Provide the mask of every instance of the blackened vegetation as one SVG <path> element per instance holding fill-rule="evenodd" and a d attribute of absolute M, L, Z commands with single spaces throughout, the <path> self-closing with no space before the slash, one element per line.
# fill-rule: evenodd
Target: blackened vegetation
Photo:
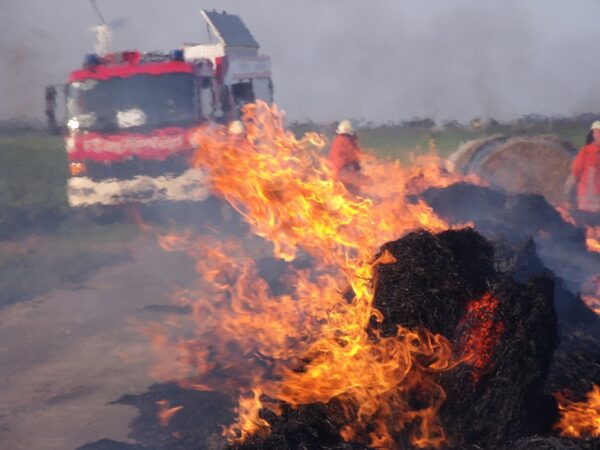
<path fill-rule="evenodd" d="M 599 443 L 549 437 L 558 415 L 556 401 L 545 388 L 555 350 L 559 343 L 559 334 L 554 303 L 554 293 L 563 291 L 563 301 L 579 302 L 579 307 L 585 309 L 578 298 L 569 293 L 537 257 L 533 241 L 529 239 L 516 246 L 507 240 L 498 242 L 497 249 L 472 229 L 449 231 L 435 235 L 423 231 L 414 233 L 382 247 L 396 257 L 397 263 L 377 266 L 375 305 L 385 316 L 381 324 L 372 324 L 388 336 L 394 335 L 398 324 L 412 329 L 425 328 L 449 338 L 458 357 L 465 351 L 465 342 L 470 344 L 470 351 L 476 350 L 475 362 L 461 364 L 449 372 L 439 375 L 439 381 L 449 396 L 440 411 L 440 419 L 449 437 L 448 448 L 527 449 L 593 448 Z M 237 449 L 282 449 L 355 448 L 342 443 L 337 432 L 345 423 L 334 401 L 327 405 L 305 405 L 296 410 L 286 409 L 280 418 L 265 410 L 262 415 L 272 426 L 272 433 L 267 436 L 255 436 Z M 405 435 L 395 436 L 398 448 L 411 448 Z M 490 305 L 476 303 L 481 298 L 490 300 Z M 482 339 L 482 345 L 478 347 L 472 336 Z M 576 368 L 570 376 L 578 376 Z"/>
<path fill-rule="evenodd" d="M 369 448 L 357 443 L 344 443 L 340 437 L 339 431 L 347 422 L 342 413 L 342 408 L 335 399 L 327 404 L 313 404 L 301 406 L 295 410 L 284 404 L 282 416 L 278 416 L 269 411 L 263 410 L 260 415 L 270 423 L 272 428 L 271 433 L 264 436 L 256 435 L 248 439 L 244 444 L 237 446 L 231 446 L 230 450 L 236 449 L 241 450 L 293 450 L 297 449 L 316 450 L 364 450 Z"/>
<path fill-rule="evenodd" d="M 494 273 L 494 249 L 488 242 L 471 229 L 460 232 L 443 233 L 438 236 L 425 232 L 412 233 L 397 241 L 385 244 L 381 249 L 389 251 L 398 261 L 394 264 L 379 266 L 377 272 L 377 283 L 375 287 L 375 307 L 383 313 L 384 317 L 381 328 L 385 335 L 395 335 L 397 324 L 412 329 L 418 327 L 423 327 L 434 333 L 450 337 L 450 333 L 455 329 L 468 301 L 482 296 L 488 289 L 487 281 Z"/>
<path fill-rule="evenodd" d="M 585 230 L 563 220 L 559 212 L 540 195 L 532 194 L 510 194 L 485 187 L 462 183 L 458 183 L 444 188 L 429 188 L 421 196 L 434 210 L 439 215 L 451 224 L 473 222 L 478 232 L 493 240 L 505 239 L 514 244 L 528 237 L 533 238 L 544 265 L 564 280 L 571 291 L 577 292 L 580 284 L 585 278 L 600 271 L 600 254 L 587 251 L 585 240 Z"/>
<path fill-rule="evenodd" d="M 541 230 L 547 233 L 552 237 L 553 242 L 585 250 L 585 234 L 583 230 L 563 220 L 559 212 L 546 201 L 541 195 L 533 194 L 523 194 L 513 195 L 489 188 L 465 183 L 459 183 L 443 188 L 430 188 L 422 194 L 423 199 L 442 217 L 446 219 L 451 223 L 462 223 L 469 221 L 476 223 L 476 227 L 487 235 L 491 233 L 509 236 L 531 235 L 538 236 Z"/>
<path fill-rule="evenodd" d="M 374 305 L 386 316 L 381 326 L 385 334 L 394 334 L 396 325 L 412 328 L 423 327 L 450 339 L 458 356 L 463 352 L 462 343 L 471 341 L 477 354 L 475 364 L 463 364 L 438 378 L 448 396 L 440 412 L 440 419 L 453 444 L 461 446 L 477 445 L 487 449 L 500 448 L 522 436 L 538 433 L 548 433 L 556 417 L 556 407 L 553 398 L 542 393 L 553 354 L 558 342 L 557 320 L 553 304 L 554 277 L 549 273 L 536 274 L 522 284 L 515 281 L 512 271 L 503 260 L 505 274 L 495 268 L 494 251 L 492 245 L 471 229 L 445 232 L 435 235 L 425 232 L 413 233 L 400 240 L 382 246 L 397 258 L 397 263 L 379 267 Z M 496 302 L 482 320 L 478 309 L 468 312 L 472 302 L 487 295 Z M 474 336 L 482 342 L 472 342 Z"/>
<path fill-rule="evenodd" d="M 585 326 L 578 329 L 574 329 L 563 333 L 562 341 L 553 361 L 547 388 L 548 392 L 567 392 L 570 399 L 577 401 L 584 401 L 587 393 L 592 389 L 593 385 L 600 385 L 600 339 L 596 338 Z"/>
<path fill-rule="evenodd" d="M 514 450 L 597 450 L 599 445 L 598 440 L 590 439 L 575 440 L 563 438 L 551 437 L 543 437 L 535 436 L 519 440 L 511 449 Z"/>
<path fill-rule="evenodd" d="M 435 376 L 448 395 L 438 415 L 448 436 L 448 449 L 532 449 L 547 450 L 600 448 L 600 440 L 569 439 L 556 437 L 552 427 L 558 417 L 556 401 L 551 393 L 571 387 L 576 400 L 582 400 L 592 384 L 600 382 L 600 344 L 592 331 L 597 329 L 597 318 L 540 262 L 533 239 L 500 239 L 492 243 L 473 230 L 468 228 L 433 234 L 420 230 L 381 247 L 395 257 L 396 263 L 377 266 L 375 281 L 375 306 L 383 313 L 383 322 L 371 324 L 373 333 L 377 328 L 383 335 L 394 336 L 399 325 L 413 329 L 425 328 L 448 338 L 457 357 L 465 357 L 467 361 L 446 372 Z M 231 424 L 231 400 L 215 394 L 184 391 L 172 385 L 160 385 L 141 396 L 124 397 L 121 402 L 137 405 L 141 414 L 133 423 L 131 437 L 141 444 L 143 450 L 216 449 L 224 446 L 217 424 Z M 325 404 L 308 404 L 295 409 L 283 404 L 280 416 L 263 409 L 260 416 L 271 425 L 271 432 L 250 437 L 245 443 L 228 447 L 240 450 L 293 450 L 298 449 L 367 450 L 369 436 L 358 436 L 355 442 L 344 442 L 339 431 L 348 424 L 337 399 Z M 165 429 L 158 425 L 156 400 L 168 399 L 171 406 L 184 405 Z M 119 442 L 99 441 L 84 448 L 90 450 L 137 448 Z M 412 449 L 407 434 L 394 435 L 397 449 Z M 555 300 L 562 314 L 563 341 L 554 357 L 560 337 Z"/>
<path fill-rule="evenodd" d="M 541 273 L 546 266 L 557 275 L 555 286 L 555 305 L 563 334 L 582 327 L 588 332 L 599 338 L 600 322 L 598 316 L 585 306 L 579 297 L 572 294 L 579 291 L 582 284 L 592 276 L 600 272 L 600 254 L 587 251 L 583 229 L 565 221 L 555 209 L 541 196 L 532 194 L 509 194 L 484 187 L 460 183 L 444 188 L 431 188 L 422 194 L 423 199 L 443 218 L 453 225 L 474 221 L 478 232 L 495 243 L 497 266 L 502 272 L 502 264 L 506 262 L 518 281 L 525 280 L 534 273 Z"/>
<path fill-rule="evenodd" d="M 130 425 L 132 430 L 128 437 L 135 440 L 138 444 L 129 444 L 105 439 L 82 446 L 77 450 L 189 450 L 194 449 L 215 450 L 222 449 L 225 443 L 222 433 L 222 426 L 231 423 L 233 419 L 231 412 L 234 406 L 233 400 L 226 396 L 212 392 L 200 392 L 193 390 L 183 389 L 172 383 L 152 385 L 147 392 L 139 395 L 125 395 L 114 403 L 134 406 L 140 412 Z M 157 402 L 167 400 L 170 407 L 183 406 L 180 410 L 176 412 L 166 426 L 161 425 L 157 416 L 160 408 Z"/>
<path fill-rule="evenodd" d="M 497 256 L 514 268 L 515 278 L 522 282 L 545 266 L 551 268 L 558 277 L 555 282 L 554 299 L 561 335 L 561 343 L 556 352 L 552 363 L 546 391 L 550 393 L 565 390 L 571 391 L 573 399 L 581 401 L 594 384 L 600 384 L 600 319 L 572 292 L 577 292 L 584 281 L 594 274 L 600 273 L 600 254 L 587 251 L 584 230 L 564 221 L 558 212 L 539 195 L 525 194 L 513 195 L 483 187 L 460 183 L 444 188 L 432 188 L 421 194 L 427 203 L 440 215 L 452 224 L 474 221 L 477 231 L 494 240 Z"/>

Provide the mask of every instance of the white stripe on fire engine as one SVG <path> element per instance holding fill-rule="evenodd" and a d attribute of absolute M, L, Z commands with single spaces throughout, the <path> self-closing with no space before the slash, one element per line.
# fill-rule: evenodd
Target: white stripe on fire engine
<path fill-rule="evenodd" d="M 167 149 L 174 150 L 179 150 L 188 146 L 187 137 L 183 134 L 176 135 L 148 136 L 147 137 L 137 136 L 129 138 L 121 136 L 117 139 L 112 140 L 103 138 L 91 138 L 81 141 L 80 148 L 75 145 L 73 137 L 66 140 L 66 149 L 68 153 L 76 152 L 81 150 L 86 152 L 124 154 L 148 149 L 157 150 L 163 150 Z"/>
<path fill-rule="evenodd" d="M 96 181 L 86 177 L 71 177 L 68 181 L 68 198 L 71 206 L 84 206 L 96 204 L 112 205 L 130 202 L 140 202 L 144 203 L 162 200 L 183 201 L 181 200 L 198 201 L 206 199 L 209 195 L 205 174 L 200 169 L 190 169 L 181 175 L 173 177 L 165 176 L 156 177 L 144 176 L 138 176 L 132 179 L 123 180 L 111 179 Z"/>

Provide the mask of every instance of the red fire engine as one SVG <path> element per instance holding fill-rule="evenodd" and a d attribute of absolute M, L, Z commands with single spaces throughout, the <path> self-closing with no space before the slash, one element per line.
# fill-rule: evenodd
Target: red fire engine
<path fill-rule="evenodd" d="M 189 138 L 192 128 L 205 121 L 226 123 L 239 117 L 242 105 L 260 99 L 271 103 L 273 94 L 269 58 L 258 54 L 259 45 L 237 15 L 202 10 L 210 42 L 201 44 L 187 44 L 168 53 L 129 51 L 99 55 L 86 55 L 82 69 L 71 72 L 65 88 L 67 117 L 65 139 L 71 176 L 68 182 L 68 196 L 71 206 L 107 205 L 131 202 L 149 202 L 157 200 L 202 200 L 209 195 L 201 171 L 190 168 L 187 162 L 193 150 Z"/>

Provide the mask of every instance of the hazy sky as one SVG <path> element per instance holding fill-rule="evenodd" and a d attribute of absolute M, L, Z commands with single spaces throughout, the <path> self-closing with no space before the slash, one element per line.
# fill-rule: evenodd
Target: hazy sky
<path fill-rule="evenodd" d="M 261 52 L 271 56 L 276 102 L 287 111 L 290 119 L 336 120 L 345 117 L 381 122 L 401 120 L 415 116 L 462 120 L 482 115 L 506 119 L 525 113 L 569 114 L 600 111 L 600 1 L 592 0 L 417 0 L 411 1 L 389 0 L 96 0 L 108 22 L 125 17 L 130 19 L 114 36 L 113 49 L 168 50 L 186 42 L 199 41 L 206 31 L 198 10 L 215 8 L 240 15 L 261 45 Z M 0 119 L 42 117 L 43 113 L 43 90 L 45 85 L 64 82 L 69 71 L 79 67 L 84 54 L 93 51 L 94 37 L 88 28 L 98 22 L 88 0 L 0 0 Z"/>

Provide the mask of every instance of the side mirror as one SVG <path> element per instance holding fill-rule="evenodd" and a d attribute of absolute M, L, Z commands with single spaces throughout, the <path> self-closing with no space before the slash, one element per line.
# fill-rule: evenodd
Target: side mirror
<path fill-rule="evenodd" d="M 57 88 L 54 84 L 45 88 L 45 114 L 47 119 L 47 123 L 49 131 L 53 134 L 60 134 L 64 128 L 64 124 L 57 121 L 56 114 L 58 97 L 57 96 Z"/>
<path fill-rule="evenodd" d="M 57 92 L 55 86 L 47 86 L 45 90 L 45 112 L 47 120 L 48 128 L 52 134 L 58 134 L 60 130 L 57 123 L 56 118 L 56 98 Z"/>

